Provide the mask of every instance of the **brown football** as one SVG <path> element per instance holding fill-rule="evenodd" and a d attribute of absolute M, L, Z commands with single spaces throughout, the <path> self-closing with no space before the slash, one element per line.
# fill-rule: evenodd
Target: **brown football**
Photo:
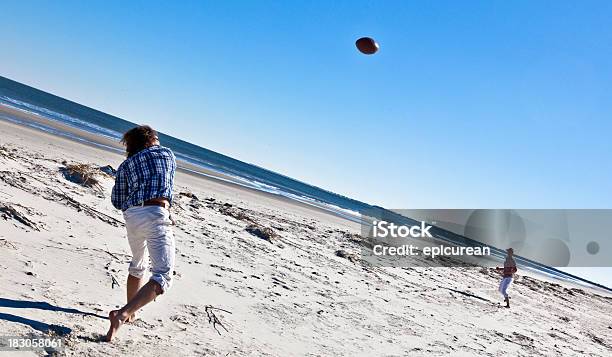
<path fill-rule="evenodd" d="M 371 38 L 367 37 L 361 37 L 363 38 L 359 38 L 356 42 L 356 46 L 358 50 L 364 54 L 371 55 L 377 52 L 379 48 L 379 46 L 375 40 Z"/>

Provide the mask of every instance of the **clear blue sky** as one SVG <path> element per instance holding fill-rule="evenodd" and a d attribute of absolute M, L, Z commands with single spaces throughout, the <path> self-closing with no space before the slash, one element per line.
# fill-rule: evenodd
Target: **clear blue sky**
<path fill-rule="evenodd" d="M 161 131 L 214 150 L 366 202 L 393 208 L 612 208 L 612 123 L 612 2 L 608 1 L 209 1 L 178 2 L 4 1 L 0 18 L 1 45 L 0 74 L 137 123 L 150 123 Z M 364 34 L 376 38 L 382 49 L 374 56 L 359 55 L 354 48 L 354 40 Z"/>

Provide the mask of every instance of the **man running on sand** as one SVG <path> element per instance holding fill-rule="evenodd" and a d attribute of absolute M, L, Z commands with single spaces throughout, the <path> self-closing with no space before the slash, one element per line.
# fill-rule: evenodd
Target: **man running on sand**
<path fill-rule="evenodd" d="M 504 296 L 504 300 L 506 303 L 506 308 L 510 308 L 509 299 L 510 299 L 507 293 L 507 290 L 513 279 L 513 274 L 517 271 L 516 264 L 513 258 L 513 248 L 507 248 L 507 256 L 505 260 L 503 268 L 497 267 L 496 270 L 502 272 L 503 276 L 499 288 L 499 292 Z"/>
<path fill-rule="evenodd" d="M 129 244 L 132 252 L 132 260 L 129 266 L 129 273 L 127 281 L 127 303 L 122 309 L 110 311 L 109 316 L 111 325 L 106 337 L 106 341 L 111 341 L 123 323 L 133 321 L 138 310 L 169 289 L 171 284 L 175 257 L 175 246 L 169 211 L 173 193 L 173 184 L 176 167 L 175 157 L 171 150 L 160 145 L 156 131 L 148 126 L 138 126 L 125 133 L 121 141 L 126 147 L 127 158 L 117 169 L 116 178 L 111 197 L 114 207 L 123 211 Z M 143 286 L 144 281 L 143 277 L 148 266 L 147 249 L 152 263 L 152 275 L 149 281 Z"/>

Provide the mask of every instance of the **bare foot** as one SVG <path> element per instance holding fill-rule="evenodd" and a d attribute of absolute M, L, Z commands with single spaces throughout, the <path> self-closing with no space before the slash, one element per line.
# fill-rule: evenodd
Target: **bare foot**
<path fill-rule="evenodd" d="M 136 319 L 136 315 L 135 313 L 133 314 L 129 317 L 128 318 L 125 322 L 127 323 L 131 323 L 135 321 Z"/>
<path fill-rule="evenodd" d="M 127 319 L 126 317 L 119 314 L 119 310 L 114 310 L 109 313 L 109 318 L 111 325 L 108 332 L 106 336 L 106 342 L 111 342 L 112 339 L 115 335 L 121 326 Z"/>

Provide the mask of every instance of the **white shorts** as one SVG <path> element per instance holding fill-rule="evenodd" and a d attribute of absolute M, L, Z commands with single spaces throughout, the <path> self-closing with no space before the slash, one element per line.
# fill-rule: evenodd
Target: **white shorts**
<path fill-rule="evenodd" d="M 505 277 L 501 280 L 499 288 L 499 292 L 506 298 L 508 297 L 507 291 L 509 287 L 512 282 L 512 277 Z"/>
<path fill-rule="evenodd" d="M 132 260 L 129 266 L 129 274 L 138 278 L 142 278 L 148 267 L 147 249 L 152 263 L 152 273 L 151 280 L 158 282 L 164 292 L 171 287 L 175 258 L 175 246 L 174 237 L 168 210 L 159 206 L 134 206 L 123 212 L 126 224 L 128 241 L 132 252 Z"/>

